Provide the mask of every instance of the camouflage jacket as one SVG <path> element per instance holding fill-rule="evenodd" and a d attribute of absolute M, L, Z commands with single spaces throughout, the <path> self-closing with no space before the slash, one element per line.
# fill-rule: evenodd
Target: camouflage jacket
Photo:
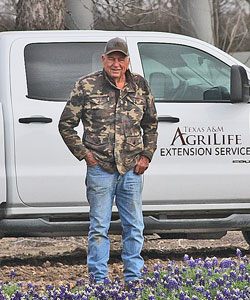
<path fill-rule="evenodd" d="M 102 168 L 111 173 L 117 169 L 120 174 L 124 174 L 136 165 L 141 154 L 148 157 L 150 161 L 156 148 L 157 138 L 157 116 L 152 94 L 151 93 L 147 82 L 142 76 L 127 71 L 126 76 L 126 84 L 122 90 L 118 89 L 108 76 L 105 71 L 99 71 L 83 77 L 77 81 L 69 99 L 62 113 L 59 123 L 59 129 L 61 136 L 72 153 L 81 161 L 90 150 Z M 74 128 L 79 124 L 81 119 L 84 129 L 83 139 L 81 140 Z"/>

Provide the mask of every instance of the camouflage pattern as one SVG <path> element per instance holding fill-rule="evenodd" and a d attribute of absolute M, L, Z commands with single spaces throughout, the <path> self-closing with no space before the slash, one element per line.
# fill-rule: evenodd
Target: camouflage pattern
<path fill-rule="evenodd" d="M 70 151 L 81 161 L 90 150 L 102 168 L 111 173 L 117 169 L 120 174 L 124 174 L 136 165 L 141 155 L 148 157 L 150 161 L 156 148 L 157 138 L 157 116 L 152 94 L 151 93 L 147 82 L 142 76 L 126 71 L 126 84 L 122 90 L 117 88 L 111 78 L 109 78 L 105 71 L 99 71 L 84 77 L 77 81 L 73 90 L 71 96 L 64 109 L 59 122 L 59 130 L 63 138 Z M 74 129 L 79 123 L 81 119 L 84 127 L 84 132 L 82 141 Z"/>

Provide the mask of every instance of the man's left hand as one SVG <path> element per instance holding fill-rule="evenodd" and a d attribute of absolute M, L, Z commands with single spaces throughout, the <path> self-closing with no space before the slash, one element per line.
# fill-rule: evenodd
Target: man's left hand
<path fill-rule="evenodd" d="M 134 172 L 137 174 L 143 174 L 148 167 L 149 165 L 149 159 L 145 156 L 141 156 L 138 162 L 138 163 L 135 168 Z"/>

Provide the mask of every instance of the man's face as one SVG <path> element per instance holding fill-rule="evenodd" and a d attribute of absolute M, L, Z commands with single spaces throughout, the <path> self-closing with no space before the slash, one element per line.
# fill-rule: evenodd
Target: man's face
<path fill-rule="evenodd" d="M 129 66 L 129 61 L 130 63 L 129 57 L 128 57 L 123 54 L 119 52 L 113 52 L 107 55 L 102 55 L 102 63 L 105 70 L 109 76 L 115 79 L 118 79 L 123 77 Z"/>

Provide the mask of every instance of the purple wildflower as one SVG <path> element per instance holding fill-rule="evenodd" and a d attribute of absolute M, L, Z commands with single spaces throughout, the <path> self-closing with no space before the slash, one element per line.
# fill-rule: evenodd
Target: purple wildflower
<path fill-rule="evenodd" d="M 50 284 L 47 284 L 46 287 L 47 292 L 48 291 L 52 291 L 54 288 L 54 286 Z"/>
<path fill-rule="evenodd" d="M 213 274 L 213 271 L 210 267 L 207 271 L 207 275 L 210 276 L 214 275 Z"/>
<path fill-rule="evenodd" d="M 212 280 L 209 285 L 210 289 L 214 290 L 214 289 L 218 287 L 218 284 L 214 281 Z"/>
<path fill-rule="evenodd" d="M 189 257 L 186 253 L 184 256 L 184 263 L 187 263 L 189 259 Z"/>
<path fill-rule="evenodd" d="M 213 268 L 213 264 L 211 259 L 210 258 L 206 258 L 205 261 L 204 267 L 208 269 L 212 269 Z"/>
<path fill-rule="evenodd" d="M 154 271 L 158 271 L 163 268 L 163 265 L 160 263 L 156 264 L 154 267 Z"/>
<path fill-rule="evenodd" d="M 232 260 L 230 259 L 223 259 L 220 264 L 220 268 L 226 268 L 224 269 L 229 268 L 232 266 Z"/>
<path fill-rule="evenodd" d="M 161 279 L 160 278 L 160 273 L 157 271 L 154 272 L 154 276 L 156 279 L 157 280 Z"/>
<path fill-rule="evenodd" d="M 194 259 L 191 257 L 188 262 L 189 267 L 191 268 L 195 268 L 196 267 L 196 263 Z"/>
<path fill-rule="evenodd" d="M 178 266 L 176 266 L 174 270 L 174 272 L 177 276 L 178 275 L 180 274 L 180 270 Z"/>
<path fill-rule="evenodd" d="M 212 260 L 212 265 L 214 268 L 218 266 L 218 259 L 215 257 L 213 257 Z"/>
<path fill-rule="evenodd" d="M 196 286 L 196 291 L 199 293 L 204 293 L 205 289 L 204 286 L 198 286 L 197 288 Z"/>
<path fill-rule="evenodd" d="M 142 276 L 146 276 L 148 272 L 148 267 L 146 266 L 144 266 L 142 271 L 141 274 Z"/>
<path fill-rule="evenodd" d="M 10 280 L 13 281 L 16 275 L 15 271 L 13 270 L 11 270 L 10 275 Z"/>
<path fill-rule="evenodd" d="M 91 271 L 89 274 L 89 280 L 90 284 L 95 284 L 96 282 L 96 280 L 94 275 Z"/>
<path fill-rule="evenodd" d="M 247 265 L 249 264 L 249 260 L 247 256 L 245 255 L 242 259 L 246 266 Z"/>
<path fill-rule="evenodd" d="M 205 295 L 206 299 L 211 300 L 212 299 L 210 291 L 207 290 L 204 292 L 204 297 Z"/>
<path fill-rule="evenodd" d="M 111 284 L 111 282 L 109 278 L 107 277 L 105 277 L 104 280 L 104 285 L 106 285 L 106 286 Z"/>
<path fill-rule="evenodd" d="M 230 274 L 230 278 L 235 281 L 237 278 L 237 273 L 235 271 L 231 271 Z"/>
<path fill-rule="evenodd" d="M 242 253 L 240 249 L 238 248 L 237 247 L 236 254 L 239 259 L 242 257 Z"/>
<path fill-rule="evenodd" d="M 181 291 L 179 294 L 179 300 L 184 300 L 186 294 L 184 293 L 186 292 Z"/>

